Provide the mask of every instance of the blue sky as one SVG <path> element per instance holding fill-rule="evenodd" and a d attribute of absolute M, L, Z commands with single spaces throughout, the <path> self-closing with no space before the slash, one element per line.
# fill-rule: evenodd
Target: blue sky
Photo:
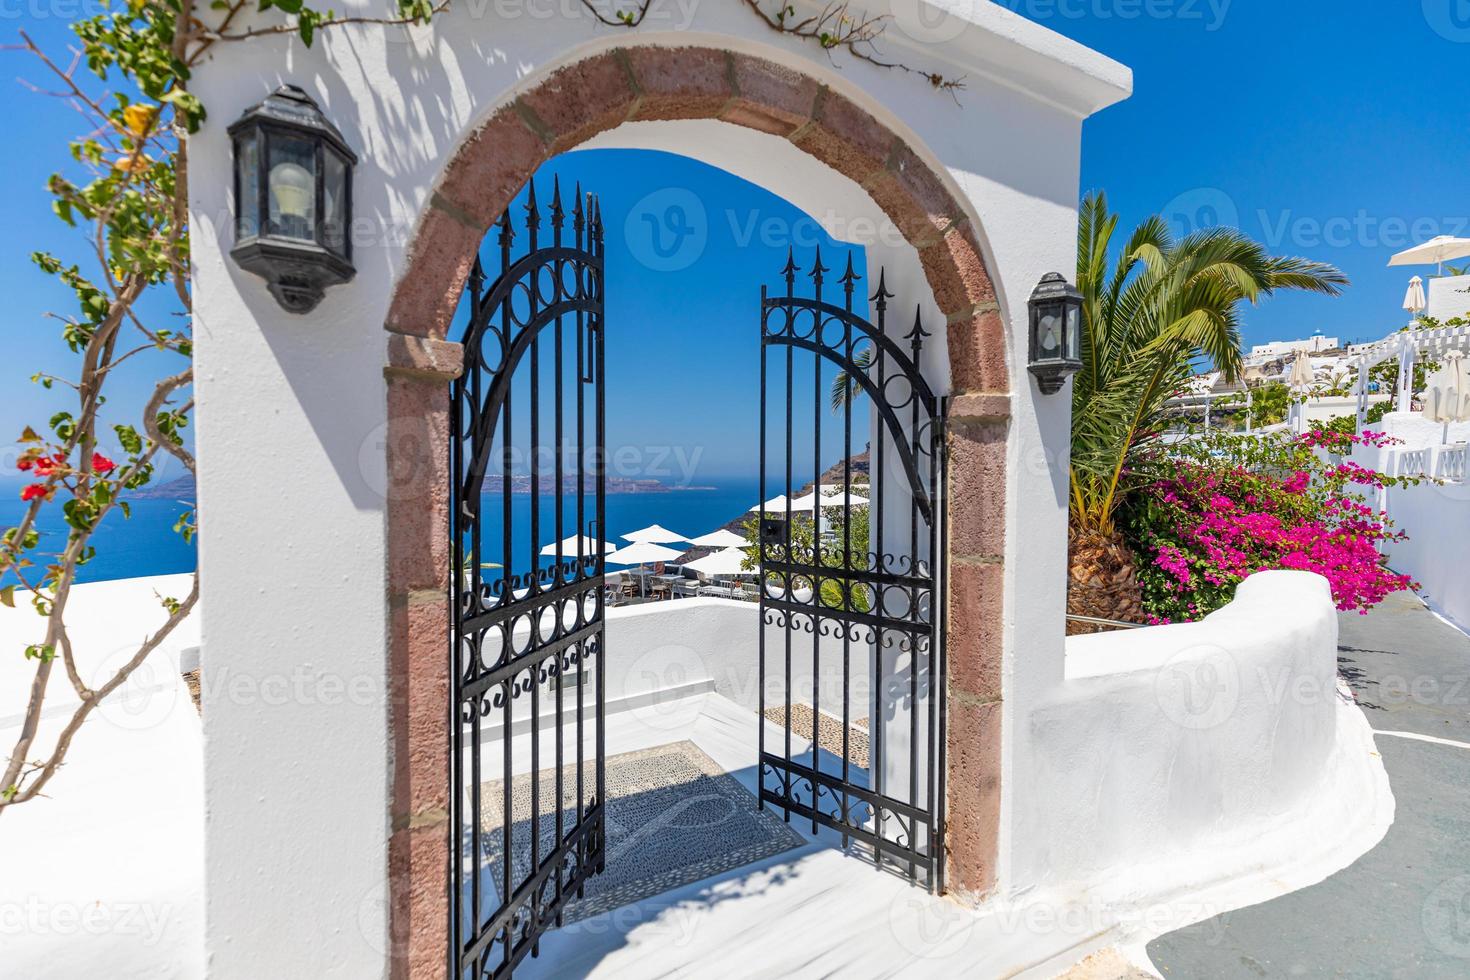
<path fill-rule="evenodd" d="M 1435 234 L 1470 234 L 1470 130 L 1463 98 L 1465 65 L 1470 64 L 1470 5 L 1463 0 L 1265 2 L 1256 0 L 1004 0 L 1006 6 L 1133 67 L 1136 95 L 1086 124 L 1081 190 L 1105 188 L 1126 226 L 1160 211 L 1178 227 L 1224 219 L 1276 250 L 1335 263 L 1354 280 L 1343 299 L 1285 296 L 1245 313 L 1246 343 L 1309 335 L 1315 328 L 1350 339 L 1380 336 L 1399 323 L 1408 270 L 1385 268 L 1389 253 Z M 602 192 L 608 215 L 610 266 L 622 256 L 625 273 L 609 295 L 611 322 L 630 336 L 609 358 L 611 431 L 629 445 L 683 447 L 686 460 L 700 453 L 695 479 L 740 471 L 754 454 L 755 416 L 746 395 L 757 371 L 755 306 L 761 278 L 774 282 L 793 229 L 800 249 L 822 239 L 786 204 L 719 171 L 679 159 L 599 160 L 581 153 L 557 164 L 563 174 L 581 174 Z M 71 362 L 44 313 L 67 308 L 67 298 L 28 262 L 30 251 L 48 247 L 64 257 L 80 255 L 81 241 L 51 217 L 44 185 L 81 121 L 65 104 L 9 82 L 10 136 L 0 147 L 9 189 L 0 216 L 0 289 L 7 307 L 0 375 L 0 431 L 47 417 L 58 402 L 26 381 L 36 369 L 65 371 Z M 118 379 L 115 408 L 136 407 L 160 365 L 144 361 Z M 23 27 L 44 44 L 66 44 L 65 20 L 5 16 L 0 34 Z M 4 52 L 5 78 L 44 78 L 23 53 Z M 703 210 L 703 225 L 668 223 L 669 215 L 699 218 L 691 200 Z M 762 233 L 766 218 L 775 218 L 776 235 Z"/>

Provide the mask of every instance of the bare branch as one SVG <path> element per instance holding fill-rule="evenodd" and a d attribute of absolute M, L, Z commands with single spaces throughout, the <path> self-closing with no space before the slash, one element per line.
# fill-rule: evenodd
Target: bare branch
<path fill-rule="evenodd" d="M 772 30 L 816 43 L 829 52 L 843 48 L 853 57 L 879 68 L 917 75 L 958 101 L 956 93 L 966 87 L 964 78 L 950 78 L 939 73 L 922 70 L 898 61 L 889 61 L 879 55 L 875 43 L 886 27 L 889 15 L 852 14 L 847 0 L 827 4 L 817 13 L 795 22 L 790 20 L 789 14 L 792 9 L 782 0 L 778 0 L 779 8 L 774 12 L 768 12 L 761 4 L 761 0 L 744 0 L 745 4 Z"/>

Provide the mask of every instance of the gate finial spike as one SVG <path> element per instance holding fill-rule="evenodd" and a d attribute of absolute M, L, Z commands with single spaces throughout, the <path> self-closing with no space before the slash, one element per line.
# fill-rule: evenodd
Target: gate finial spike
<path fill-rule="evenodd" d="M 823 281 L 823 273 L 831 270 L 822 265 L 820 245 L 815 248 L 815 255 L 814 264 L 811 273 L 812 278 L 817 287 L 820 287 Z"/>
<path fill-rule="evenodd" d="M 539 211 L 537 205 L 534 178 L 528 183 L 528 198 L 525 206 L 526 216 L 526 220 L 528 228 L 533 228 L 539 225 Z"/>
<path fill-rule="evenodd" d="M 476 253 L 470 276 L 470 285 L 472 297 L 472 304 L 478 304 L 486 279 L 480 256 Z"/>
<path fill-rule="evenodd" d="M 554 176 L 553 199 L 551 207 L 551 218 L 553 228 L 559 230 L 563 228 L 565 213 L 563 206 L 559 183 L 559 174 Z"/>
<path fill-rule="evenodd" d="M 904 338 L 912 341 L 912 349 L 916 355 L 921 348 L 923 338 L 931 335 L 922 328 L 922 308 L 920 304 L 916 304 L 914 323 L 912 329 Z"/>
<path fill-rule="evenodd" d="M 880 270 L 880 279 L 876 291 L 870 299 L 876 304 L 876 308 L 880 310 L 886 309 L 886 300 L 893 297 L 894 294 L 890 293 L 886 288 L 886 267 Z"/>
<path fill-rule="evenodd" d="M 847 292 L 851 294 L 855 283 L 862 278 L 855 273 L 853 263 L 852 252 L 849 251 L 847 255 L 846 267 L 843 275 L 839 281 L 845 286 Z"/>
<path fill-rule="evenodd" d="M 509 249 L 513 242 L 515 237 L 515 233 L 510 218 L 510 210 L 508 207 L 502 214 L 499 223 L 500 226 L 498 240 L 497 244 L 503 249 Z"/>
<path fill-rule="evenodd" d="M 575 184 L 575 189 L 573 213 L 573 221 L 574 229 L 579 235 L 583 229 L 585 218 L 585 214 L 583 206 L 583 197 L 579 179 Z"/>
<path fill-rule="evenodd" d="M 793 285 L 795 273 L 800 270 L 794 260 L 794 249 L 788 245 L 788 260 L 782 271 L 782 275 L 788 280 L 788 286 Z"/>

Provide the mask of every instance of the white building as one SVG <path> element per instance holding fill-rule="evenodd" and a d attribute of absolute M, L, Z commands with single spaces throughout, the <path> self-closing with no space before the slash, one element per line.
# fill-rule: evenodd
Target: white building
<path fill-rule="evenodd" d="M 1252 346 L 1248 356 L 1248 360 L 1261 360 L 1292 355 L 1299 352 L 1316 353 L 1339 348 L 1340 342 L 1338 337 L 1325 337 L 1320 330 L 1306 340 L 1278 341 Z"/>

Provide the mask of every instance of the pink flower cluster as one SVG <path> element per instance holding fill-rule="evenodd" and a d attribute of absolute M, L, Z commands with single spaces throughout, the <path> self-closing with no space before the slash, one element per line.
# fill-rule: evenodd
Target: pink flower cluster
<path fill-rule="evenodd" d="M 1308 448 L 1321 448 L 1334 453 L 1347 453 L 1353 445 L 1361 445 L 1378 448 L 1399 444 L 1403 441 L 1383 432 L 1367 431 L 1353 434 L 1322 428 L 1310 431 L 1299 437 L 1300 444 Z"/>
<path fill-rule="evenodd" d="M 1401 539 L 1382 516 L 1351 491 L 1351 485 L 1381 486 L 1383 476 L 1355 464 L 1315 464 L 1310 453 L 1297 453 L 1288 461 L 1305 469 L 1277 468 L 1284 476 L 1211 461 L 1173 459 L 1165 463 L 1166 474 L 1143 489 L 1144 505 L 1136 510 L 1131 537 L 1148 562 L 1140 570 L 1147 613 L 1161 622 L 1193 619 L 1232 600 L 1236 584 L 1254 572 L 1271 569 L 1295 569 L 1319 573 L 1328 580 L 1339 609 L 1365 612 L 1391 592 L 1415 586 L 1410 578 L 1388 570 L 1378 550 L 1380 543 Z"/>

